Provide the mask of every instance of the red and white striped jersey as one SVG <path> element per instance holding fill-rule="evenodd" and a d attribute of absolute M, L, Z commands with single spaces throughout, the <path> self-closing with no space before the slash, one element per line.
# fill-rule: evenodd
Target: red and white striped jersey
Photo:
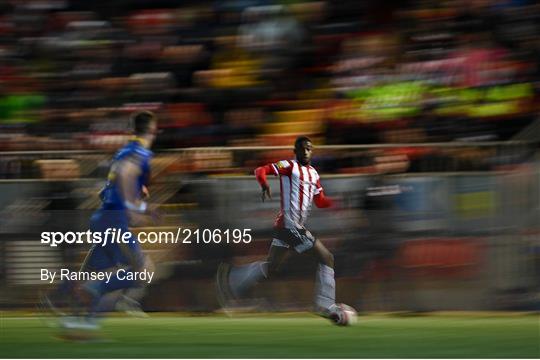
<path fill-rule="evenodd" d="M 276 176 L 280 175 L 281 210 L 276 220 L 276 227 L 295 228 L 303 227 L 311 208 L 314 196 L 320 194 L 323 189 L 320 183 L 320 178 L 318 173 L 311 165 L 303 166 L 295 160 L 285 160 L 270 164 Z"/>

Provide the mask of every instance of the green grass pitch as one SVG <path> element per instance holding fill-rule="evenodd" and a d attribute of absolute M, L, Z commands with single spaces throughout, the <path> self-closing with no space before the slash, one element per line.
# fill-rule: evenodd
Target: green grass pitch
<path fill-rule="evenodd" d="M 211 357 L 236 358 L 410 358 L 540 358 L 540 325 L 538 315 L 501 316 L 497 315 L 445 315 L 404 317 L 376 315 L 360 316 L 359 323 L 351 327 L 337 327 L 325 320 L 309 314 L 244 315 L 233 319 L 222 316 L 157 316 L 146 319 L 116 317 L 103 320 L 102 340 L 98 342 L 71 342 L 55 338 L 56 330 L 49 328 L 38 318 L 26 317 L 8 317 L 5 312 L 0 320 L 0 341 L 1 357 L 18 358 L 24 357 L 35 358 L 87 358 L 91 357 L 122 358 L 207 358 Z"/>

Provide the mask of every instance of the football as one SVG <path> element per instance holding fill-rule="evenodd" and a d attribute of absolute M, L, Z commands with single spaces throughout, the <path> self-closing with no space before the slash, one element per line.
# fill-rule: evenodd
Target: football
<path fill-rule="evenodd" d="M 357 313 L 355 309 L 348 305 L 340 303 L 341 304 L 336 304 L 331 317 L 336 325 L 341 326 L 349 326 L 355 324 L 357 321 Z"/>

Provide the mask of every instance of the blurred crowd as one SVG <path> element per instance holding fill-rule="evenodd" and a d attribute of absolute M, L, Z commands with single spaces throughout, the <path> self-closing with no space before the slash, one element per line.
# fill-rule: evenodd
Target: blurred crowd
<path fill-rule="evenodd" d="M 527 0 L 369 1 L 236 0 L 224 1 L 121 0 L 99 1 L 69 0 L 8 0 L 0 3 L 0 150 L 113 149 L 126 141 L 130 113 L 140 108 L 155 110 L 161 119 L 157 148 L 200 146 L 289 145 L 298 134 L 310 135 L 317 144 L 363 144 L 509 140 L 534 121 L 537 113 L 540 66 L 540 6 Z"/>
<path fill-rule="evenodd" d="M 404 172 L 491 170 L 518 164 L 523 165 L 514 178 L 468 177 L 401 179 L 403 187 L 415 190 L 402 193 L 397 214 L 410 231 L 431 231 L 439 240 L 413 239 L 412 247 L 403 247 L 403 268 L 445 272 L 445 276 L 463 276 L 454 269 L 474 270 L 479 252 L 476 240 L 438 238 L 444 235 L 461 236 L 515 227 L 517 219 L 527 220 L 536 215 L 537 179 L 526 163 L 539 150 L 540 6 L 532 0 L 345 0 L 341 1 L 269 0 L 186 1 L 172 0 L 2 0 L 0 6 L 0 178 L 80 179 L 76 182 L 43 181 L 21 185 L 7 181 L 1 199 L 11 217 L 4 216 L 13 227 L 0 233 L 7 241 L 22 239 L 41 225 L 34 213 L 51 210 L 51 217 L 42 216 L 48 227 L 53 219 L 61 226 L 72 225 L 64 212 L 76 208 L 87 212 L 99 205 L 94 178 L 105 179 L 110 153 L 129 139 L 129 115 L 140 109 L 154 110 L 160 119 L 153 170 L 153 199 L 172 211 L 193 211 L 179 224 L 230 220 L 229 228 L 250 226 L 268 230 L 276 203 L 261 207 L 255 182 L 236 183 L 201 181 L 197 175 L 179 182 L 175 174 L 249 174 L 262 163 L 293 157 L 290 150 L 263 152 L 249 148 L 230 150 L 231 146 L 291 145 L 299 134 L 310 136 L 316 147 L 314 164 L 321 173 L 394 174 Z M 384 276 L 388 265 L 372 266 L 366 252 L 377 259 L 396 250 L 393 241 L 409 241 L 392 228 L 397 222 L 385 215 L 387 201 L 370 199 L 369 189 L 391 185 L 386 178 L 337 176 L 328 188 L 349 203 L 348 215 L 322 215 L 314 222 L 334 236 L 336 258 L 343 257 L 344 273 L 362 262 L 374 276 Z M 212 249 L 193 247 L 180 254 L 182 260 L 207 267 Z M 6 150 L 104 150 L 98 154 L 30 155 Z M 40 263 L 22 250 L 4 245 L 3 257 L 18 261 L 24 255 L 30 267 Z M 478 142 L 517 140 L 536 140 L 534 145 L 474 145 Z M 522 260 L 517 255 L 509 261 L 502 250 L 500 273 Z M 471 146 L 412 146 L 436 142 L 471 142 Z M 316 149 L 318 145 L 355 145 L 375 145 L 367 148 Z M 267 242 L 260 242 L 247 256 L 266 254 Z M 220 146 L 221 148 L 174 151 L 170 148 Z M 204 273 L 196 268 L 195 274 L 213 280 L 215 269 Z M 478 284 L 488 288 L 496 276 L 491 276 Z M 166 286 L 165 290 L 185 293 L 184 287 Z M 526 253 L 510 244 L 508 254 Z M 364 228 L 342 226 L 347 219 Z M 360 212 L 365 212 L 365 225 L 359 225 Z M 256 234 L 259 239 L 270 239 L 270 234 Z M 242 251 L 228 250 L 231 257 Z M 388 193 L 372 191 L 384 198 Z"/>

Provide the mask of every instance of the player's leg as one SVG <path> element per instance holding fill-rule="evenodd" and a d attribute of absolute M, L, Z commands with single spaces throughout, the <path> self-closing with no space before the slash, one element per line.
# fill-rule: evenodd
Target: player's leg
<path fill-rule="evenodd" d="M 69 323 L 74 322 L 74 318 L 84 314 L 88 314 L 95 311 L 91 310 L 97 307 L 100 298 L 97 294 L 95 290 L 91 290 L 92 286 L 97 287 L 99 282 L 64 280 L 58 287 L 40 297 L 40 307 L 56 316 L 62 317 L 70 327 Z M 107 249 L 97 244 L 92 246 L 86 255 L 79 269 L 80 272 L 104 271 L 112 269 L 117 264 L 108 253 Z"/>
<path fill-rule="evenodd" d="M 277 234 L 280 239 L 277 243 L 292 248 L 298 253 L 307 254 L 316 258 L 318 265 L 316 276 L 315 303 L 316 311 L 322 315 L 330 318 L 334 321 L 339 320 L 339 318 L 334 319 L 334 316 L 339 316 L 339 313 L 335 311 L 335 289 L 334 266 L 334 257 L 330 251 L 305 228 L 298 228 L 294 229 L 280 229 Z"/>
<path fill-rule="evenodd" d="M 128 271 L 141 271 L 151 266 L 152 266 L 148 258 L 144 256 L 138 244 L 115 244 L 112 246 L 107 248 L 109 254 L 116 266 L 118 266 Z M 135 280 L 127 279 L 123 276 L 118 276 L 118 272 L 113 271 L 109 281 L 105 280 L 96 282 L 89 283 L 87 287 L 90 289 L 96 290 L 100 295 L 103 295 L 117 290 L 138 287 L 139 283 Z M 106 269 L 101 267 L 89 266 L 90 271 L 102 271 Z"/>
<path fill-rule="evenodd" d="M 148 316 L 144 311 L 141 305 L 140 301 L 146 294 L 147 283 L 138 283 L 134 281 L 123 279 L 118 279 L 116 275 L 116 269 L 114 269 L 111 278 L 110 287 L 105 289 L 101 289 L 102 294 L 93 309 L 95 313 L 99 313 L 111 311 L 115 311 L 124 312 L 130 316 L 142 318 L 147 318 Z M 145 257 L 147 261 L 143 268 L 150 272 L 153 272 L 150 264 L 149 258 Z M 131 267 L 126 268 L 128 272 L 132 270 L 139 271 L 135 268 Z"/>
<path fill-rule="evenodd" d="M 231 290 L 236 297 L 241 297 L 248 293 L 256 284 L 263 280 L 268 279 L 277 273 L 281 265 L 285 260 L 289 251 L 287 247 L 271 245 L 269 253 L 266 261 L 258 261 L 246 265 L 234 267 L 231 268 L 229 276 L 229 282 Z"/>
<path fill-rule="evenodd" d="M 95 228 L 99 231 L 104 232 L 108 228 L 113 228 L 120 229 L 122 234 L 129 234 L 129 241 L 125 243 L 113 244 L 109 243 L 104 248 L 115 267 L 119 267 L 124 269 L 128 272 L 133 271 L 145 271 L 153 273 L 155 268 L 154 264 L 150 258 L 144 254 L 138 241 L 129 231 L 127 214 L 122 211 L 109 211 L 105 221 L 95 220 Z M 138 301 L 145 295 L 145 288 L 148 284 L 143 281 L 134 280 L 124 276 L 119 276 L 118 271 L 113 271 L 110 280 L 106 281 L 88 283 L 86 286 L 97 300 L 92 307 L 96 313 L 100 308 L 100 300 L 106 295 L 119 290 L 123 293 L 115 299 L 118 300 L 112 304 L 115 309 L 124 311 L 132 315 L 140 317 L 146 317 Z M 94 271 L 101 271 L 105 268 L 101 263 L 99 258 L 93 256 L 88 262 L 88 267 Z"/>
<path fill-rule="evenodd" d="M 110 264 L 121 265 L 121 261 L 132 264 L 124 267 L 128 270 L 141 268 L 139 263 L 127 261 L 118 255 L 120 251 L 117 247 L 111 247 L 107 246 L 103 247 L 96 246 L 89 254 L 85 263 L 85 271 L 112 271 L 112 276 L 110 281 L 91 281 L 76 285 L 74 292 L 78 300 L 78 305 L 81 309 L 81 315 L 84 311 L 85 316 L 73 316 L 64 317 L 59 321 L 62 328 L 68 331 L 74 330 L 79 331 L 94 331 L 100 328 L 97 320 L 97 316 L 100 311 L 100 305 L 105 295 L 117 290 L 128 289 L 139 286 L 137 281 L 119 278 L 116 271 L 111 270 Z M 134 253 L 131 257 L 137 258 L 142 257 Z M 143 266 L 150 266 L 146 264 Z"/>
<path fill-rule="evenodd" d="M 146 295 L 147 289 L 145 286 L 137 288 L 131 288 L 123 290 L 119 297 L 114 305 L 114 310 L 124 312 L 131 316 L 141 318 L 146 318 L 150 316 L 143 310 L 140 302 L 142 298 Z"/>
<path fill-rule="evenodd" d="M 148 315 L 144 312 L 140 303 L 140 300 L 145 296 L 148 283 L 134 280 L 118 279 L 116 273 L 112 276 L 111 281 L 117 282 L 116 289 L 111 288 L 107 293 L 120 289 L 121 293 L 114 305 L 115 310 L 123 311 L 132 316 L 137 317 L 148 317 Z M 127 250 L 139 255 L 130 257 L 129 264 L 132 264 L 126 269 L 129 271 L 140 271 L 142 270 L 153 273 L 155 270 L 155 265 L 149 256 L 143 255 L 139 247 L 137 250 Z M 138 258 L 142 258 L 139 261 Z"/>
<path fill-rule="evenodd" d="M 306 254 L 309 254 L 317 259 L 318 263 L 322 264 L 331 268 L 334 268 L 334 256 L 325 246 L 320 240 L 315 240 L 313 247 L 306 252 Z"/>
<path fill-rule="evenodd" d="M 259 282 L 269 278 L 277 273 L 281 265 L 285 260 L 289 252 L 288 245 L 283 245 L 274 239 L 272 244 L 266 261 L 258 261 L 239 266 L 235 266 L 228 264 L 221 264 L 217 273 L 217 286 L 218 298 L 222 306 L 228 307 L 232 301 L 237 300 L 244 296 Z"/>
<path fill-rule="evenodd" d="M 274 241 L 272 246 L 271 246 L 269 254 L 267 260 L 267 278 L 271 278 L 277 274 L 278 274 L 281 269 L 281 267 L 287 260 L 290 256 L 291 252 L 288 247 L 276 245 L 276 241 Z"/>
<path fill-rule="evenodd" d="M 108 271 L 112 272 L 111 280 L 94 281 L 90 281 L 79 284 L 75 287 L 75 292 L 80 301 L 91 316 L 97 313 L 99 308 L 99 304 L 103 296 L 117 290 L 128 289 L 141 286 L 137 281 L 121 277 L 113 269 L 120 266 L 128 270 L 132 270 L 137 271 L 143 268 L 151 267 L 152 265 L 143 254 L 140 245 L 137 241 L 131 241 L 126 244 L 118 244 L 109 242 L 102 246 L 102 244 L 95 244 L 86 257 L 81 267 L 81 271 L 99 272 Z M 121 211 L 110 211 L 100 210 L 93 215 L 90 223 L 90 227 L 93 232 L 99 232 L 103 234 L 110 228 L 116 229 L 120 229 L 122 234 L 129 233 L 127 215 Z M 129 238 L 135 240 L 131 235 Z"/>
<path fill-rule="evenodd" d="M 47 294 L 40 296 L 40 305 L 45 309 L 57 316 L 66 316 L 71 315 L 75 316 L 88 309 L 92 299 L 86 290 L 82 289 L 83 282 L 68 280 L 64 280 L 57 287 Z M 106 269 L 115 266 L 115 262 L 111 260 L 106 251 L 99 243 L 92 246 L 86 255 L 79 269 L 80 272 L 94 271 L 94 269 Z M 92 216 L 90 220 L 90 230 L 93 232 L 103 231 L 107 225 L 105 221 L 106 217 L 101 210 L 97 210 Z"/>
<path fill-rule="evenodd" d="M 143 289 L 146 284 L 129 278 L 124 276 L 119 276 L 118 271 L 112 271 L 111 278 L 108 280 L 89 282 L 83 286 L 92 296 L 92 303 L 88 311 L 92 316 L 99 312 L 101 300 L 108 294 L 120 290 L 124 292 L 135 289 L 139 290 Z M 116 265 L 116 266 L 124 269 L 128 272 L 133 271 L 141 271 L 144 269 L 153 273 L 154 266 L 149 257 L 143 255 L 142 251 L 138 243 L 134 243 L 129 246 L 125 244 L 117 244 L 107 249 Z M 131 298 L 126 298 L 123 294 L 119 299 L 123 299 L 129 301 L 130 306 L 124 310 L 142 312 L 140 306 L 136 300 Z M 103 271 L 100 269 L 89 266 L 94 271 Z"/>
<path fill-rule="evenodd" d="M 321 241 L 316 240 L 312 248 L 306 252 L 316 258 L 318 262 L 316 277 L 315 296 L 315 305 L 316 311 L 324 314 L 329 312 L 335 304 L 335 288 L 334 263 L 334 258 L 330 251 L 327 249 Z"/>
<path fill-rule="evenodd" d="M 71 331 L 99 330 L 99 326 L 92 315 L 96 312 L 93 309 L 99 301 L 99 297 L 97 297 L 85 287 L 86 282 L 69 282 L 71 285 L 69 294 L 65 294 L 70 300 L 69 314 L 63 314 L 59 322 L 60 328 L 68 332 L 60 336 L 68 338 Z M 92 268 L 90 264 L 97 264 L 103 268 L 113 266 L 104 249 L 97 245 L 94 245 L 87 254 L 83 263 L 80 271 L 91 271 Z"/>

